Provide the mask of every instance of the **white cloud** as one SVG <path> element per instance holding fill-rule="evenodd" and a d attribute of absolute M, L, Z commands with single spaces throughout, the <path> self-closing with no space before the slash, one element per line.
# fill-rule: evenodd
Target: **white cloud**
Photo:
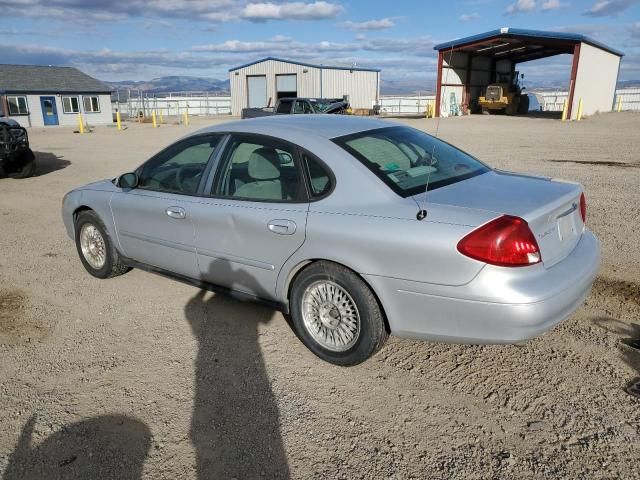
<path fill-rule="evenodd" d="M 600 24 L 586 23 L 584 24 L 562 25 L 555 25 L 550 28 L 551 31 L 577 33 L 586 35 L 611 43 L 616 43 L 619 39 L 619 26 L 608 24 Z"/>
<path fill-rule="evenodd" d="M 361 31 L 382 30 L 391 28 L 396 25 L 392 18 L 383 18 L 381 19 L 359 22 L 347 21 L 342 23 L 342 26 L 354 30 Z"/>
<path fill-rule="evenodd" d="M 633 4 L 638 2 L 638 0 L 600 0 L 593 4 L 591 8 L 583 14 L 595 17 L 612 16 L 616 15 L 625 10 Z"/>
<path fill-rule="evenodd" d="M 343 43 L 339 42 L 323 41 L 313 43 L 297 41 L 287 37 L 278 36 L 269 40 L 252 41 L 229 40 L 219 43 L 193 46 L 189 52 L 224 53 L 259 53 L 265 56 L 280 56 L 299 59 L 316 56 L 317 52 L 331 53 L 340 52 L 354 52 L 358 51 L 371 52 L 385 52 L 404 53 L 416 56 L 435 56 L 433 49 L 433 41 L 429 38 L 413 38 L 409 39 L 395 38 L 383 38 L 369 39 L 364 36 L 359 36 L 356 41 Z"/>
<path fill-rule="evenodd" d="M 121 21 L 136 17 L 150 18 L 185 19 L 215 23 L 241 20 L 260 21 L 293 19 L 302 20 L 317 20 L 334 18 L 344 10 L 341 5 L 320 0 L 311 2 L 299 1 L 258 2 L 249 0 L 0 0 L 0 11 L 4 17 L 31 17 L 53 19 L 65 22 L 66 26 L 70 25 L 69 18 L 82 22 L 92 21 L 107 22 Z"/>
<path fill-rule="evenodd" d="M 536 8 L 536 0 L 517 0 L 515 3 L 508 5 L 505 12 L 507 15 L 511 15 L 519 13 L 530 12 Z"/>
<path fill-rule="evenodd" d="M 480 18 L 480 16 L 477 12 L 473 12 L 475 13 L 463 14 L 459 17 L 459 21 L 463 22 L 467 22 L 476 20 Z"/>
<path fill-rule="evenodd" d="M 274 3 L 270 2 L 256 3 L 250 3 L 244 7 L 240 15 L 243 18 L 253 21 L 280 20 L 290 19 L 303 20 L 314 20 L 334 18 L 343 11 L 343 7 L 337 4 L 331 3 L 324 1 L 317 1 L 312 3 L 297 2 L 285 3 Z"/>
<path fill-rule="evenodd" d="M 214 44 L 198 45 L 191 48 L 190 52 L 227 53 L 261 53 L 267 56 L 285 56 L 297 58 L 307 57 L 314 54 L 318 51 L 329 52 L 340 52 L 356 50 L 360 48 L 359 44 L 328 42 L 330 41 L 323 41 L 315 43 L 307 43 L 296 41 L 290 38 L 277 36 L 269 40 L 261 41 L 253 41 L 249 42 L 237 40 L 228 40 L 221 43 Z"/>
<path fill-rule="evenodd" d="M 541 6 L 542 11 L 548 11 L 557 9 L 569 5 L 563 3 L 558 0 L 547 0 L 543 2 L 542 7 Z"/>

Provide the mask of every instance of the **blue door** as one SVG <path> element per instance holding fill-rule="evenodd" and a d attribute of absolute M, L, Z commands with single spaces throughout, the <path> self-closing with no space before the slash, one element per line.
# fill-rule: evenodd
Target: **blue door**
<path fill-rule="evenodd" d="M 46 97 L 40 97 L 41 107 L 44 121 L 44 125 L 59 125 L 55 97 L 51 96 Z"/>

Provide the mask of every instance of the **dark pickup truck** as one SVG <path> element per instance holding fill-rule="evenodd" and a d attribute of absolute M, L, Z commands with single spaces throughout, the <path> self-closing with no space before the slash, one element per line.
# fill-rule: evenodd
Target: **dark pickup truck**
<path fill-rule="evenodd" d="M 27 131 L 14 120 L 7 118 L 0 118 L 0 179 L 10 175 L 16 178 L 26 178 L 32 176 L 35 172 L 36 163 L 34 154 L 30 148 Z"/>
<path fill-rule="evenodd" d="M 256 108 L 246 108 L 242 110 L 241 115 L 242 119 L 254 118 L 282 114 L 345 114 L 350 108 L 350 104 L 342 99 L 293 98 L 280 98 L 274 107 Z"/>

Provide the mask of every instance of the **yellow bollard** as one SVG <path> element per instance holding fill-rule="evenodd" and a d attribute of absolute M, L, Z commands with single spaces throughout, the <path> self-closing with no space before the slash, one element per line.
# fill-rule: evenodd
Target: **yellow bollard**
<path fill-rule="evenodd" d="M 82 116 L 83 115 L 79 113 L 78 116 L 79 132 L 80 134 L 84 134 L 84 124 Z"/>
<path fill-rule="evenodd" d="M 568 102 L 565 98 L 564 104 L 563 102 L 562 118 L 561 118 L 563 122 L 567 120 L 568 104 Z"/>
<path fill-rule="evenodd" d="M 160 124 L 164 124 L 164 122 L 162 110 L 160 110 L 159 114 Z"/>
<path fill-rule="evenodd" d="M 433 118 L 433 104 L 428 102 L 426 112 L 426 117 L 429 118 Z"/>
<path fill-rule="evenodd" d="M 617 112 L 621 112 L 622 108 L 622 95 L 619 95 L 618 98 Z"/>
<path fill-rule="evenodd" d="M 579 100 L 577 116 L 576 120 L 579 121 L 581 120 L 582 116 L 583 105 L 583 101 L 581 97 Z"/>
<path fill-rule="evenodd" d="M 121 119 L 121 115 L 119 111 L 117 112 L 116 112 L 117 130 L 122 131 Z"/>
<path fill-rule="evenodd" d="M 184 119 L 184 125 L 187 126 L 189 125 L 189 120 L 188 113 L 186 110 L 183 115 Z"/>
<path fill-rule="evenodd" d="M 157 128 L 158 124 L 157 126 L 156 113 L 154 110 L 152 113 L 152 118 L 153 128 Z"/>

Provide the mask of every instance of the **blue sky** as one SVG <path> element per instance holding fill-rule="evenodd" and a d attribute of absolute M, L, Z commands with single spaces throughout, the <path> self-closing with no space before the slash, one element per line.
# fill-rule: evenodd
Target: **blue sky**
<path fill-rule="evenodd" d="M 435 43 L 474 34 L 504 26 L 583 33 L 625 52 L 620 76 L 621 80 L 640 79 L 640 0 L 465 0 L 444 2 L 408 0 L 333 1 L 219 0 L 0 0 L 0 63 L 19 63 L 75 66 L 103 80 L 145 80 L 168 75 L 187 75 L 225 79 L 229 68 L 266 56 L 276 56 L 316 63 L 363 66 L 381 68 L 383 81 L 419 85 L 432 88 L 435 76 Z M 562 81 L 569 76 L 570 56 L 563 56 L 522 65 L 530 82 L 543 84 L 547 79 Z"/>

